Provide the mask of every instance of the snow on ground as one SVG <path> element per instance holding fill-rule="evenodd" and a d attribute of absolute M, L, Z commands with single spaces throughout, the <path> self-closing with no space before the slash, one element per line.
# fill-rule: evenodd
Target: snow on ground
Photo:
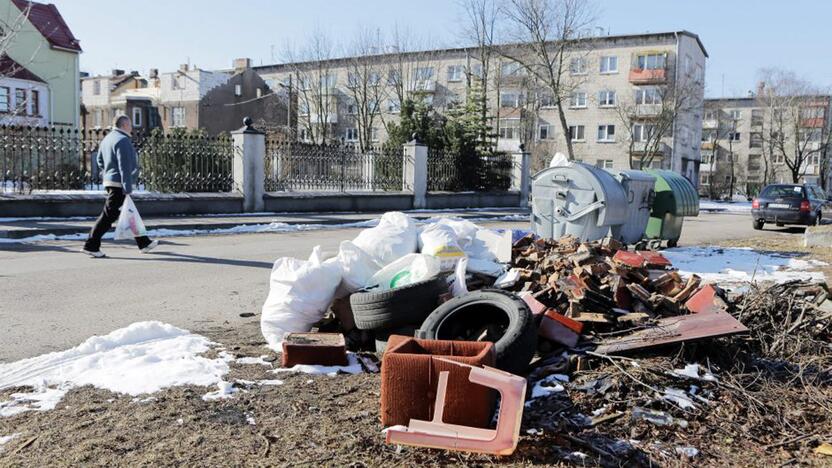
<path fill-rule="evenodd" d="M 700 199 L 700 211 L 707 211 L 731 213 L 751 213 L 751 202 L 744 201 L 738 202 L 715 201 Z"/>
<path fill-rule="evenodd" d="M 347 353 L 348 361 L 348 366 L 335 366 L 307 365 L 299 364 L 289 368 L 281 368 L 270 371 L 274 373 L 293 372 L 311 374 L 325 374 L 329 376 L 334 376 L 340 373 L 356 374 L 364 371 L 356 356 L 354 353 Z"/>
<path fill-rule="evenodd" d="M 22 434 L 20 433 L 13 433 L 13 434 L 6 436 L 0 436 L 0 452 L 1 454 L 3 450 L 3 446 L 12 440 L 20 436 Z"/>
<path fill-rule="evenodd" d="M 817 260 L 802 260 L 792 254 L 773 252 L 762 252 L 747 248 L 725 248 L 709 246 L 707 247 L 688 247 L 668 249 L 662 252 L 683 275 L 695 273 L 706 281 L 715 282 L 721 285 L 768 281 L 780 283 L 796 279 L 807 279 L 824 282 L 826 276 L 816 268 L 827 264 Z"/>
<path fill-rule="evenodd" d="M 35 391 L 11 394 L 11 400 L 0 402 L 0 416 L 9 416 L 30 410 L 52 410 L 70 389 L 77 386 L 90 385 L 115 392 L 134 396 L 156 392 L 164 388 L 181 385 L 218 386 L 229 369 L 226 360 L 200 357 L 215 345 L 206 338 L 158 321 L 136 323 L 102 336 L 93 336 L 74 348 L 6 364 L 0 364 L 0 389 L 21 386 L 33 386 Z"/>

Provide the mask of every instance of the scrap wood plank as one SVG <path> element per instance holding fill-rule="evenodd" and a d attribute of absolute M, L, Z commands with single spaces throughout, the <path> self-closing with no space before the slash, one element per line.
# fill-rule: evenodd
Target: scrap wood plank
<path fill-rule="evenodd" d="M 655 327 L 638 330 L 628 335 L 612 338 L 604 341 L 597 347 L 596 352 L 604 354 L 610 354 L 650 348 L 670 344 L 709 338 L 714 338 L 747 332 L 748 330 L 745 326 L 729 314 L 722 312 L 716 312 L 707 314 L 693 314 L 659 319 Z"/>

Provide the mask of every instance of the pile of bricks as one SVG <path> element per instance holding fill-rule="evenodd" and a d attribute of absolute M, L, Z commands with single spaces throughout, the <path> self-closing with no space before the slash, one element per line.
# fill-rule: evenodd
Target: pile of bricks
<path fill-rule="evenodd" d="M 727 307 L 718 290 L 710 285 L 703 285 L 700 277 L 693 275 L 686 279 L 682 278 L 666 257 L 654 251 L 628 251 L 624 245 L 610 238 L 590 243 L 582 243 L 569 235 L 558 240 L 533 238 L 530 234 L 514 244 L 512 263 L 520 278 L 511 288 L 525 299 L 535 313 L 544 314 L 543 323 L 550 327 L 552 320 L 578 335 L 587 327 L 601 331 L 626 329 L 665 317 L 712 311 L 724 311 Z M 567 333 L 567 338 L 554 340 L 573 347 L 571 334 Z"/>

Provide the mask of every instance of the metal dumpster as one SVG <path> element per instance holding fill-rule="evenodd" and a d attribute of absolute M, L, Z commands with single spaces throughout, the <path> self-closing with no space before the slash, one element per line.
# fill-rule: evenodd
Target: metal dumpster
<path fill-rule="evenodd" d="M 602 169 L 582 163 L 573 162 L 564 166 L 551 167 L 536 174 L 532 182 L 532 231 L 543 238 L 557 238 L 567 235 L 573 235 L 582 240 L 596 240 L 606 237 L 611 227 L 622 224 L 627 218 L 627 198 L 623 188 L 610 174 Z"/>
<path fill-rule="evenodd" d="M 699 198 L 695 187 L 685 178 L 676 172 L 664 170 L 648 170 L 647 172 L 656 177 L 655 190 L 655 197 L 645 235 L 649 239 L 667 240 L 667 247 L 675 247 L 681 234 L 684 217 L 691 216 L 698 216 L 699 210 Z"/>
<path fill-rule="evenodd" d="M 618 226 L 612 226 L 610 234 L 613 238 L 627 244 L 636 244 L 643 239 L 650 216 L 651 207 L 653 202 L 656 177 L 643 171 L 635 170 L 623 170 L 619 171 L 611 171 L 616 179 L 620 182 L 627 196 L 628 209 L 626 222 Z"/>

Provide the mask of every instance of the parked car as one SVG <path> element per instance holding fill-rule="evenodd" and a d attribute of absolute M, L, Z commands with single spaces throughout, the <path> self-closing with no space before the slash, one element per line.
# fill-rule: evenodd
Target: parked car
<path fill-rule="evenodd" d="M 774 223 L 778 226 L 791 225 L 803 225 L 808 226 L 820 224 L 823 218 L 832 219 L 832 203 L 821 188 L 812 184 L 772 184 L 767 186 L 761 191 L 759 196 L 752 201 L 752 209 L 753 227 L 757 230 L 762 229 L 765 223 Z"/>

